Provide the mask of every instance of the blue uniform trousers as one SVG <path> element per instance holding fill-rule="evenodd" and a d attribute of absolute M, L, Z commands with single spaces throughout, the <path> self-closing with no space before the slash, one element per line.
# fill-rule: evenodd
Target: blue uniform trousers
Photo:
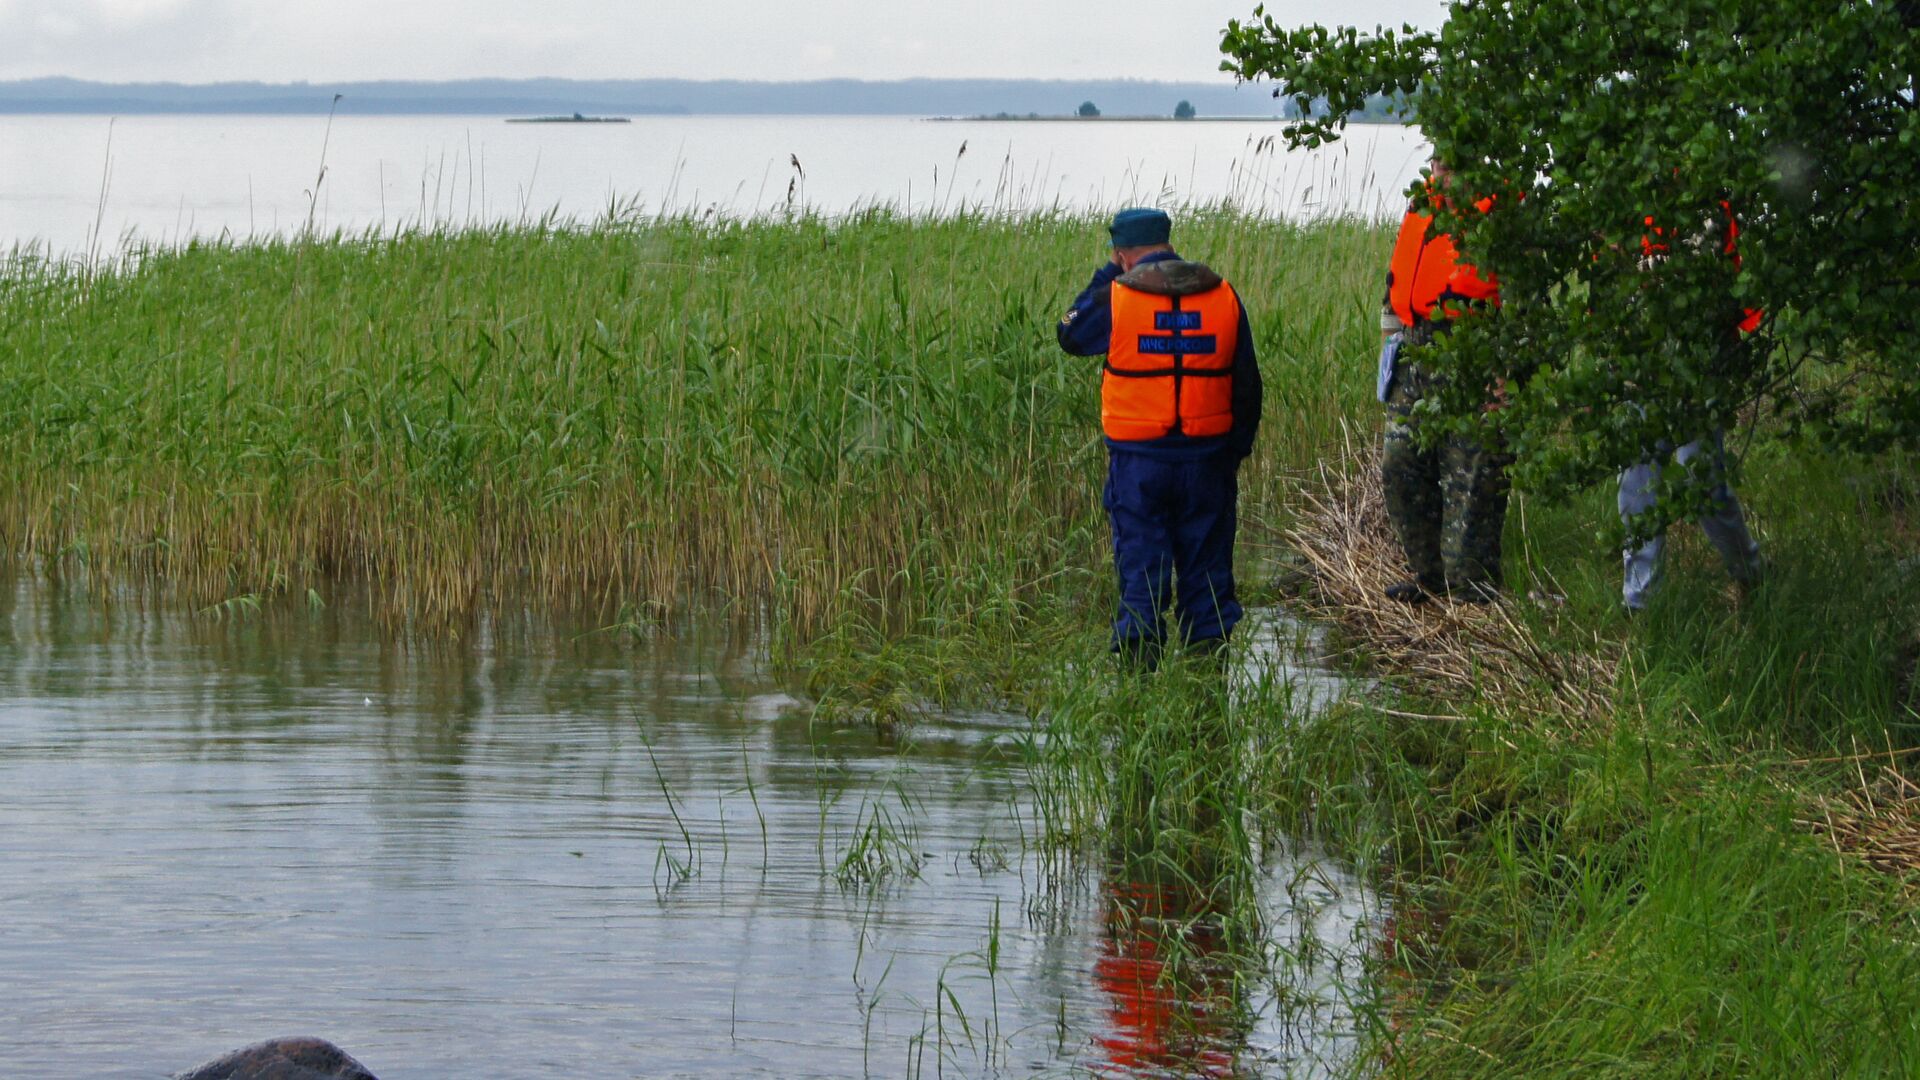
<path fill-rule="evenodd" d="M 1162 614 L 1170 597 L 1174 600 L 1182 641 L 1191 645 L 1228 637 L 1242 617 L 1233 579 L 1233 550 L 1237 526 L 1237 459 L 1226 449 L 1195 460 L 1172 460 L 1110 448 L 1110 470 L 1103 501 L 1110 518 L 1121 597 L 1113 634 L 1116 651 L 1156 650 L 1166 638 Z"/>

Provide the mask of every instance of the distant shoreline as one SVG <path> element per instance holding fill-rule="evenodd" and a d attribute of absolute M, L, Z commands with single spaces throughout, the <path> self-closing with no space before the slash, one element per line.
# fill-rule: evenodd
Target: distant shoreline
<path fill-rule="evenodd" d="M 507 117 L 505 122 L 511 124 L 575 124 L 584 125 L 607 124 L 632 124 L 631 118 L 620 116 L 588 116 L 575 114 L 567 116 Z"/>
<path fill-rule="evenodd" d="M 1227 82 L 1154 82 L 1129 80 L 916 79 L 891 81 L 835 80 L 794 81 L 674 80 L 472 79 L 434 82 L 406 81 L 180 84 L 158 83 L 105 83 L 59 78 L 0 81 L 0 114 L 173 115 L 390 115 L 563 116 L 572 114 L 625 116 L 698 115 L 892 115 L 916 118 L 1059 114 L 1090 100 L 1115 117 L 1170 115 L 1176 102 L 1188 101 L 1203 118 L 1270 114 L 1276 106 L 1269 86 Z"/>
<path fill-rule="evenodd" d="M 1026 115 L 938 116 L 925 118 L 930 122 L 1007 123 L 1051 123 L 1158 122 L 1183 124 L 1200 123 L 1299 123 L 1299 118 L 1271 115 L 1234 115 L 1179 117 L 1164 115 L 1106 115 L 1086 117 L 1070 115 Z M 1349 125 L 1411 126 L 1407 120 L 1353 117 L 1348 120 Z"/>
<path fill-rule="evenodd" d="M 979 115 L 975 116 L 938 116 L 925 118 L 932 122 L 1054 123 L 1145 122 L 1189 123 L 1226 122 L 1288 122 L 1287 118 L 1276 115 L 1232 115 L 1179 118 L 1166 115 L 1122 115 L 1087 117 L 1072 115 L 1035 115 L 1025 116 Z"/>

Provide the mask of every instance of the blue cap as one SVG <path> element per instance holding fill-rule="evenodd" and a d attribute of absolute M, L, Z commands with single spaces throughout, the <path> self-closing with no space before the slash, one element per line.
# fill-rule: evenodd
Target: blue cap
<path fill-rule="evenodd" d="M 1170 240 L 1171 220 L 1168 214 L 1161 210 L 1149 208 L 1129 208 L 1121 211 L 1115 215 L 1110 227 L 1112 246 L 1116 248 L 1133 248 L 1167 244 Z"/>

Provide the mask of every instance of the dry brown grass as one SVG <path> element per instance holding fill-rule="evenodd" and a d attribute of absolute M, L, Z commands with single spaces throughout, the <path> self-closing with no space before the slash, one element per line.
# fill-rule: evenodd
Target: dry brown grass
<path fill-rule="evenodd" d="M 1840 852 L 1860 859 L 1877 870 L 1901 878 L 1909 893 L 1920 896 L 1920 785 L 1910 779 L 1883 753 L 1870 770 L 1865 759 L 1854 763 L 1858 786 L 1843 795 L 1814 797 L 1799 823 L 1827 840 Z"/>
<path fill-rule="evenodd" d="M 1510 595 L 1491 607 L 1449 602 L 1410 606 L 1385 599 L 1384 588 L 1405 578 L 1405 564 L 1385 515 L 1377 449 L 1350 446 L 1344 459 L 1328 462 L 1299 492 L 1303 513 L 1286 538 L 1306 559 L 1314 584 L 1304 601 L 1314 616 L 1334 621 L 1399 678 L 1442 699 L 1493 703 L 1509 715 L 1530 719 L 1547 736 L 1596 733 L 1612 723 L 1624 670 L 1624 645 L 1593 635 L 1591 649 L 1552 649 L 1540 642 L 1541 627 L 1564 635 L 1552 608 L 1523 614 L 1516 606 L 1535 602 Z M 1885 753 L 1789 761 L 1776 777 L 1786 795 L 1803 807 L 1798 823 L 1826 839 L 1843 855 L 1857 858 L 1879 871 L 1906 879 L 1909 890 L 1920 897 L 1920 785 L 1902 773 L 1898 759 Z M 1817 787 L 1831 792 L 1831 769 L 1851 765 L 1858 780 L 1843 795 L 1816 794 Z"/>
<path fill-rule="evenodd" d="M 1611 719 L 1621 666 L 1621 646 L 1594 635 L 1591 649 L 1564 651 L 1545 646 L 1531 614 L 1518 611 L 1514 605 L 1529 602 L 1509 596 L 1496 604 L 1435 603 L 1413 606 L 1386 599 L 1384 589 L 1406 577 L 1405 563 L 1384 512 L 1377 448 L 1356 449 L 1350 440 L 1344 459 L 1326 462 L 1298 494 L 1304 511 L 1286 539 L 1307 561 L 1315 584 L 1306 602 L 1313 614 L 1341 625 L 1390 671 L 1437 695 L 1458 700 L 1491 701 L 1540 721 L 1549 732 L 1591 728 Z"/>

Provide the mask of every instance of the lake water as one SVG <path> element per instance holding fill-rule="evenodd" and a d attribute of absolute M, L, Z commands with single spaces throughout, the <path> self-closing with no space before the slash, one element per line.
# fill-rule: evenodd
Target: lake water
<path fill-rule="evenodd" d="M 1022 716 L 935 715 L 897 739 L 823 725 L 779 687 L 752 632 L 689 634 L 642 643 L 537 624 L 489 624 L 466 646 L 409 651 L 384 642 L 350 601 L 229 623 L 69 597 L 46 585 L 0 584 L 0 1072 L 10 1078 L 154 1078 L 264 1037 L 307 1032 L 340 1041 L 384 1078 L 709 1076 L 1323 1075 L 1353 1051 L 1356 1009 L 1348 999 L 1378 938 L 1379 904 L 1341 866 L 1298 848 L 1273 851 L 1261 891 L 1267 942 L 1253 972 L 1177 994 L 1154 985 L 1162 898 L 1042 855 L 1020 747 L 1034 732 Z M 1291 664 L 1293 628 L 1268 612 L 1255 637 L 1255 663 Z M 1339 680 L 1310 666 L 1284 668 L 1319 694 L 1339 693 Z"/>
<path fill-rule="evenodd" d="M 1274 121 L 937 122 L 905 118 L 645 117 L 621 125 L 521 125 L 470 117 L 325 118 L 0 116 L 0 249 L 36 243 L 59 253 L 110 252 L 129 240 L 174 244 L 190 237 L 259 237 L 314 226 L 355 232 L 420 224 L 459 226 L 534 219 L 548 212 L 584 221 L 608 213 L 677 211 L 747 216 L 801 206 L 832 214 L 879 203 L 927 214 L 974 206 L 1012 212 L 1231 201 L 1252 211 L 1298 218 L 1342 212 L 1397 217 L 1405 188 L 1425 158 L 1427 147 L 1414 129 L 1356 125 L 1344 142 L 1322 151 L 1287 153 Z"/>

